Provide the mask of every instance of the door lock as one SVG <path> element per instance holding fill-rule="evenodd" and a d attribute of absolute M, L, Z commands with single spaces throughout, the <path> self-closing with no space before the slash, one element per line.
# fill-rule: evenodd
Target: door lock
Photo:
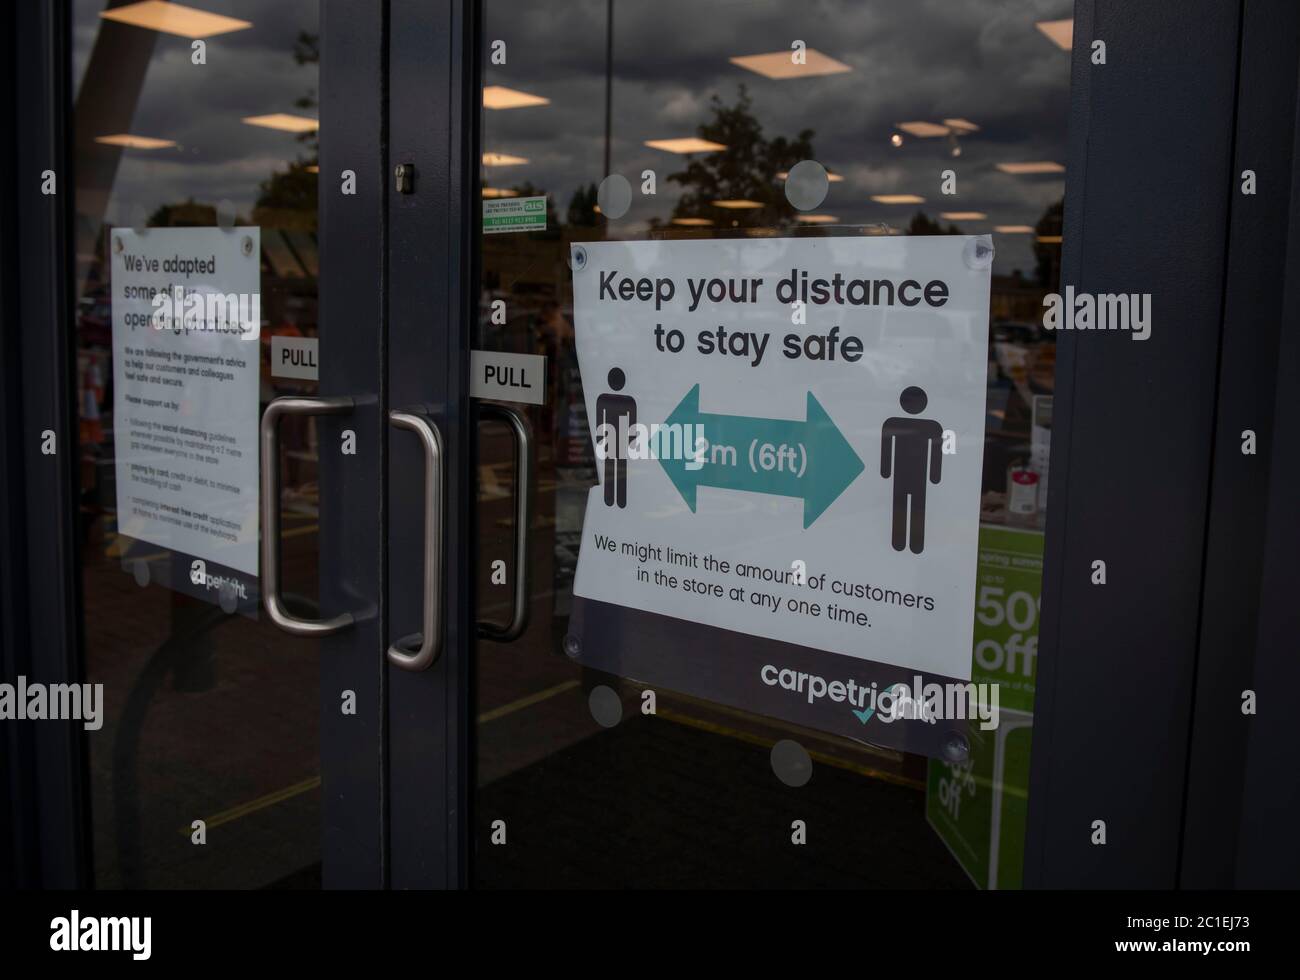
<path fill-rule="evenodd" d="M 413 193 L 414 172 L 415 172 L 414 164 L 396 164 L 394 173 L 396 189 L 398 193 L 405 194 L 409 194 Z"/>

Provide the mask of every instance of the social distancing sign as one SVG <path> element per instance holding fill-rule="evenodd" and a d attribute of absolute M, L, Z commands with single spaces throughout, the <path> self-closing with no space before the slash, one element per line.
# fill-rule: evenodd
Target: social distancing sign
<path fill-rule="evenodd" d="M 117 523 L 119 535 L 170 550 L 196 569 L 188 582 L 203 594 L 228 583 L 244 601 L 258 573 L 258 444 L 261 313 L 259 228 L 242 226 L 233 228 L 113 228 L 109 234 L 111 252 Z"/>
<path fill-rule="evenodd" d="M 585 243 L 571 247 L 576 341 L 599 477 L 588 498 L 575 587 L 580 597 L 831 653 L 822 680 L 849 671 L 837 702 L 852 682 L 850 658 L 967 680 L 970 675 L 985 413 L 991 249 L 987 236 L 865 237 Z"/>

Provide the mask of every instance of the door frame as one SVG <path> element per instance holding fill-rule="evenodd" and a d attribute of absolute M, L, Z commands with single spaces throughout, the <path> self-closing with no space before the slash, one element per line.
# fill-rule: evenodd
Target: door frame
<path fill-rule="evenodd" d="M 76 551 L 77 501 L 73 492 L 76 451 L 74 392 L 70 383 L 71 347 L 65 326 L 71 310 L 69 118 L 68 11 L 63 3 L 15 4 L 4 11 L 13 96 L 4 111 L 23 139 L 14 141 L 5 174 L 5 219 L 0 237 L 0 261 L 4 278 L 0 370 L 4 407 L 3 508 L 0 512 L 0 583 L 3 593 L 3 668 L 6 681 L 21 674 L 47 684 L 80 681 L 80 583 Z M 13 882 L 22 887 L 82 887 L 91 884 L 85 732 L 72 720 L 4 725 L 1 734 L 9 760 Z M 41 194 L 41 174 L 54 169 L 57 194 Z M 42 432 L 56 433 L 55 454 L 41 454 Z"/>
<path fill-rule="evenodd" d="M 1297 540 L 1283 503 L 1287 485 L 1282 439 L 1288 404 L 1298 389 L 1283 344 L 1295 331 L 1295 248 L 1287 244 L 1300 242 L 1289 206 L 1300 197 L 1293 183 L 1297 176 L 1297 73 L 1300 68 L 1300 9 L 1284 0 L 1247 0 L 1241 5 L 1235 127 L 1228 195 L 1230 215 L 1226 248 L 1224 306 L 1217 379 L 1217 403 L 1192 721 L 1190 729 L 1179 886 L 1185 888 L 1249 887 L 1283 881 L 1278 875 L 1288 868 L 1293 887 L 1300 875 L 1300 850 L 1279 827 L 1264 833 L 1263 822 L 1275 820 L 1287 786 L 1268 787 L 1263 774 L 1285 771 L 1285 736 L 1270 692 L 1288 690 L 1284 634 L 1269 626 L 1290 616 L 1285 596 L 1286 563 L 1279 563 L 1282 542 Z M 1242 695 L 1254 689 L 1264 703 L 1253 716 L 1242 713 Z M 1253 196 L 1239 193 L 1243 173 L 1253 170 L 1260 186 Z M 1250 455 L 1241 452 L 1243 431 L 1254 431 L 1258 448 Z M 1267 841 L 1267 859 L 1258 850 L 1261 841 Z"/>
<path fill-rule="evenodd" d="M 417 411 L 439 428 L 444 446 L 443 557 L 441 593 L 444 632 L 441 656 L 425 671 L 413 672 L 391 665 L 388 670 L 389 838 L 392 888 L 461 888 L 468 884 L 473 719 L 471 673 L 475 628 L 472 566 L 474 531 L 475 415 L 468 394 L 468 325 L 477 310 L 476 269 L 478 58 L 475 43 L 479 5 L 463 0 L 430 5 L 416 0 L 390 0 L 390 173 L 398 164 L 415 167 L 410 193 L 392 193 L 389 203 L 388 287 L 389 291 L 387 410 Z M 417 439 L 390 428 L 388 435 L 388 643 L 419 626 L 423 602 L 419 529 L 424 527 L 424 489 Z"/>
<path fill-rule="evenodd" d="M 1025 880 L 1029 887 L 1194 888 L 1279 880 L 1278 865 L 1249 859 L 1250 842 L 1276 850 L 1282 840 L 1277 791 L 1261 774 L 1281 762 L 1280 720 L 1243 717 L 1241 693 L 1265 677 L 1296 677 L 1281 651 L 1284 621 L 1295 618 L 1282 596 L 1286 565 L 1277 550 L 1286 521 L 1280 447 L 1269 444 L 1295 394 L 1285 388 L 1289 367 L 1275 365 L 1284 297 L 1281 256 L 1292 266 L 1300 232 L 1278 200 L 1298 175 L 1290 132 L 1276 120 L 1296 118 L 1297 18 L 1272 0 L 1164 5 L 1081 0 L 1076 5 L 1062 282 L 1093 292 L 1150 291 L 1156 311 L 1151 340 L 1067 333 L 1058 339 L 1058 382 L 1049 515 Z M 1248 166 L 1269 182 L 1273 196 L 1241 194 L 1239 174 Z M 1259 456 L 1240 453 L 1243 428 L 1258 429 Z M 1159 201 L 1196 203 L 1165 225 Z M 1092 40 L 1104 39 L 1111 55 L 1105 66 L 1092 64 Z M 1091 561 L 1107 560 L 1108 585 L 1091 584 Z M 1297 316 L 1294 285 L 1286 291 L 1285 323 Z M 1105 847 L 1093 842 L 1097 819 L 1106 823 Z M 1300 865 L 1292 845 L 1291 884 Z M 1152 488 L 1130 499 L 1129 486 Z M 1272 826 L 1266 838 L 1248 828 Z"/>
<path fill-rule="evenodd" d="M 1082 291 L 1150 293 L 1154 313 L 1151 338 L 1138 343 L 1121 334 L 1062 333 L 1058 340 L 1058 365 L 1025 873 L 1026 886 L 1172 888 L 1177 880 L 1209 489 L 1231 165 L 1227 144 L 1205 147 L 1203 132 L 1231 133 L 1236 99 L 1238 9 L 1208 0 L 1177 6 L 1082 0 L 1076 3 L 1062 281 Z M 1160 198 L 1198 203 L 1180 215 L 1177 237 L 1144 218 Z M 1104 40 L 1110 52 L 1106 65 L 1092 64 L 1092 39 Z M 1092 584 L 1097 560 L 1106 562 L 1106 585 Z M 1105 824 L 1105 846 L 1094 843 L 1099 821 Z"/>
<path fill-rule="evenodd" d="M 318 279 L 321 349 L 319 396 L 353 396 L 355 409 L 347 416 L 319 417 L 321 461 L 319 588 L 323 616 L 350 610 L 356 619 L 350 628 L 320 640 L 320 744 L 322 775 L 322 885 L 327 888 L 382 888 L 388 883 L 387 812 L 386 672 L 384 666 L 387 607 L 385 556 L 388 515 L 384 493 L 388 462 L 386 437 L 388 192 L 387 3 L 356 4 L 343 0 L 320 0 L 320 163 L 318 204 L 320 272 Z M 338 447 L 344 428 L 356 433 L 355 455 L 326 454 L 326 447 Z M 355 693 L 356 714 L 344 716 L 339 705 L 346 690 Z M 356 175 L 354 193 L 342 192 L 347 171 Z"/>
<path fill-rule="evenodd" d="M 321 126 L 331 137 L 322 141 L 319 209 L 321 330 L 327 355 L 321 365 L 320 394 L 353 396 L 357 409 L 344 420 L 321 419 L 322 446 L 337 446 L 339 429 L 356 432 L 356 455 L 321 454 L 320 595 L 325 612 L 352 611 L 353 627 L 321 641 L 319 718 L 322 777 L 321 876 L 326 887 L 381 888 L 387 880 L 384 718 L 384 433 L 383 416 L 386 215 L 387 5 L 321 0 Z M 76 473 L 77 421 L 72 282 L 75 198 L 70 0 L 7 5 L 0 40 L 13 80 L 0 112 L 24 136 L 1 161 L 0 286 L 0 422 L 7 450 L 0 462 L 0 662 L 6 681 L 20 674 L 44 683 L 81 683 L 85 671 Z M 0 815 L 6 853 L 0 863 L 0 887 L 77 888 L 94 886 L 86 734 L 77 721 L 7 724 L 0 728 L 0 749 L 7 778 Z M 51 457 L 40 453 L 40 432 L 54 430 L 59 450 Z M 356 193 L 343 195 L 335 172 L 354 170 Z M 347 689 L 356 693 L 357 714 L 342 715 L 339 695 Z M 41 194 L 41 173 L 55 170 L 57 194 Z"/>

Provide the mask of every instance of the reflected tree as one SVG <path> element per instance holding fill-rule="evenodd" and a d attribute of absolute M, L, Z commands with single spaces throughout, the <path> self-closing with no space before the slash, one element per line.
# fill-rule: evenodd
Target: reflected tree
<path fill-rule="evenodd" d="M 928 236 L 941 235 L 957 235 L 962 233 L 955 224 L 950 223 L 945 230 L 941 222 L 932 219 L 922 212 L 918 212 L 911 220 L 906 230 L 906 235 L 924 235 Z"/>
<path fill-rule="evenodd" d="M 567 212 L 567 225 L 572 226 L 594 226 L 598 224 L 598 215 L 596 211 L 598 196 L 598 189 L 595 183 L 578 187 L 570 201 Z"/>
<path fill-rule="evenodd" d="M 147 219 L 147 226 L 152 227 L 209 227 L 217 225 L 217 214 L 215 205 L 197 202 L 191 197 L 185 201 L 175 204 L 165 204 L 158 207 Z"/>
<path fill-rule="evenodd" d="M 293 53 L 295 62 L 298 66 L 309 65 L 318 65 L 320 60 L 319 43 L 319 35 L 301 31 L 296 39 Z M 308 163 L 314 164 L 318 162 L 319 154 L 319 129 L 297 135 L 297 139 L 306 145 L 309 151 Z M 319 119 L 319 101 L 316 88 L 312 88 L 294 101 L 295 107 L 309 111 Z"/>
<path fill-rule="evenodd" d="M 1034 250 L 1037 262 L 1036 269 L 1039 284 L 1045 288 L 1051 288 L 1059 279 L 1062 246 L 1060 242 L 1042 242 L 1043 237 L 1053 238 L 1062 236 L 1063 222 L 1063 199 L 1049 206 L 1035 226 L 1036 236 Z"/>
<path fill-rule="evenodd" d="M 253 214 L 254 222 L 263 226 L 310 231 L 315 231 L 318 193 L 319 128 L 296 135 L 296 140 L 303 145 L 306 153 L 287 165 L 287 169 L 275 171 L 259 185 L 259 194 Z M 300 31 L 294 43 L 293 58 L 297 66 L 318 65 L 320 60 L 319 35 L 306 31 Z M 319 101 L 317 89 L 312 87 L 294 101 L 294 106 L 318 117 Z"/>
<path fill-rule="evenodd" d="M 691 155 L 685 169 L 668 175 L 668 179 L 685 189 L 674 209 L 673 218 L 708 219 L 716 224 L 743 227 L 790 225 L 798 213 L 785 197 L 783 175 L 801 160 L 814 159 L 813 130 L 807 128 L 791 139 L 784 137 L 764 138 L 762 126 L 752 111 L 752 102 L 745 85 L 740 85 L 736 104 L 726 105 L 715 93 L 710 104 L 712 119 L 697 126 L 698 137 L 723 145 L 724 149 L 701 155 Z M 738 208 L 718 207 L 717 201 L 745 201 L 749 206 Z"/>

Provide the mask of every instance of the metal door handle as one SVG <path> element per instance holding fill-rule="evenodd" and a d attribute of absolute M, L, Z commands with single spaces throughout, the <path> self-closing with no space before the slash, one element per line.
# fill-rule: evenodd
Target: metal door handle
<path fill-rule="evenodd" d="M 511 619 L 505 627 L 486 621 L 478 622 L 479 636 L 498 642 L 509 642 L 518 639 L 527 628 L 530 609 L 529 533 L 532 514 L 534 453 L 531 429 L 525 417 L 518 411 L 498 404 L 484 403 L 479 407 L 481 415 L 504 421 L 512 430 L 515 442 L 516 483 L 515 544 L 515 582 Z"/>
<path fill-rule="evenodd" d="M 424 671 L 437 660 L 442 650 L 443 597 L 442 576 L 444 557 L 443 449 L 441 436 L 436 426 L 423 416 L 394 410 L 389 413 L 390 424 L 415 433 L 420 439 L 424 451 L 425 525 L 423 556 L 424 571 L 422 631 L 402 637 L 388 648 L 387 658 L 390 663 L 405 670 Z"/>
<path fill-rule="evenodd" d="M 280 497 L 278 421 L 285 415 L 334 415 L 351 413 L 355 401 L 350 397 L 325 397 L 289 396 L 275 399 L 268 404 L 260 422 L 261 512 L 262 535 L 261 548 L 263 605 L 273 623 L 284 631 L 301 636 L 324 636 L 339 632 L 354 623 L 353 614 L 344 612 L 330 619 L 303 619 L 290 614 L 285 607 L 280 592 Z"/>

